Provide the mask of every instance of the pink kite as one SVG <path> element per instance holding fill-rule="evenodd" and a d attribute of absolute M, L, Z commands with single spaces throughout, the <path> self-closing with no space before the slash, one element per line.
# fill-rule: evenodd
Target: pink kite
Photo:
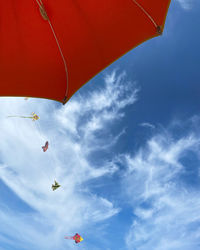
<path fill-rule="evenodd" d="M 46 152 L 47 150 L 49 145 L 48 141 L 46 141 L 45 146 L 42 146 L 43 152 Z"/>

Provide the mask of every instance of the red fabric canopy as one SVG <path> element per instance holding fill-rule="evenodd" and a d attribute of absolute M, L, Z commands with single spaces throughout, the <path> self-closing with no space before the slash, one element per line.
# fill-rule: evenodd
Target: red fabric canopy
<path fill-rule="evenodd" d="M 170 0 L 41 0 L 6 0 L 0 2 L 0 96 L 25 96 L 46 98 L 56 100 L 61 102 L 65 102 L 85 83 L 108 65 L 134 47 L 145 41 L 162 33 Z"/>

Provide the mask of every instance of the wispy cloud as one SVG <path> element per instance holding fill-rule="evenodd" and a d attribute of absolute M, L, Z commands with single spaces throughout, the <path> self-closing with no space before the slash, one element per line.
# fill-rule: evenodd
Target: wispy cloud
<path fill-rule="evenodd" d="M 140 126 L 149 128 L 154 129 L 155 127 L 156 126 L 152 124 L 147 122 L 144 122 L 140 124 Z"/>
<path fill-rule="evenodd" d="M 176 135 L 166 130 L 165 132 L 152 137 L 147 143 L 145 148 L 140 149 L 135 155 L 125 155 L 121 157 L 121 161 L 128 168 L 124 177 L 124 182 L 123 189 L 125 189 L 129 199 L 129 201 L 133 208 L 134 219 L 126 240 L 128 249 L 136 249 L 140 250 L 153 249 L 159 250 L 180 249 L 186 250 L 191 249 L 198 249 L 199 245 L 200 229 L 199 231 L 200 220 L 199 209 L 200 211 L 199 170 L 200 159 L 198 153 L 200 149 L 200 145 L 199 132 L 194 134 L 192 130 L 180 138 L 176 138 Z M 193 166 L 189 166 L 192 162 Z"/>
<path fill-rule="evenodd" d="M 124 115 L 123 110 L 126 106 L 134 103 L 137 99 L 138 90 L 134 84 L 127 82 L 125 73 L 119 75 L 115 72 L 110 75 L 105 75 L 104 88 L 85 94 L 86 98 L 80 95 L 75 97 L 65 106 L 59 106 L 50 101 L 29 99 L 28 102 L 18 98 L 1 98 L 0 103 L 1 108 L 0 113 L 1 118 L 0 131 L 0 158 L 2 166 L 0 173 L 1 179 L 10 190 L 14 191 L 15 195 L 29 206 L 33 211 L 25 211 L 23 215 L 19 213 L 17 205 L 15 213 L 9 208 L 3 207 L 0 214 L 1 225 L 0 232 L 2 242 L 12 245 L 14 240 L 21 250 L 23 245 L 25 249 L 64 249 L 64 243 L 70 249 L 70 242 L 63 240 L 64 235 L 73 233 L 97 222 L 105 220 L 119 213 L 120 209 L 104 196 L 94 194 L 92 190 L 83 188 L 87 181 L 114 174 L 119 169 L 107 161 L 100 167 L 90 163 L 92 153 L 96 150 L 109 150 L 118 140 L 123 131 L 116 135 L 112 135 L 110 128 L 115 120 L 121 119 Z M 7 118 L 6 115 L 28 115 L 33 111 L 42 118 L 34 123 L 29 119 Z M 61 184 L 61 188 L 52 193 L 51 185 L 55 178 Z M 41 147 L 47 139 L 49 143 L 49 150 L 43 153 Z M 52 240 L 46 243 L 47 238 Z M 103 141 L 102 132 L 105 136 Z"/>
<path fill-rule="evenodd" d="M 192 9 L 193 8 L 196 1 L 194 0 L 177 0 L 180 4 L 183 9 L 188 10 Z"/>

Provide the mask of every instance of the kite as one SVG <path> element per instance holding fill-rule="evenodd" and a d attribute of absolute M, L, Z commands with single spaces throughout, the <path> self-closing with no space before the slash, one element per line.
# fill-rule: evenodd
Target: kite
<path fill-rule="evenodd" d="M 129 51 L 140 44 L 152 38 L 162 35 L 168 10 L 171 0 L 106 0 L 96 1 L 86 0 L 82 1 L 62 0 L 56 1 L 38 0 L 26 1 L 28 0 L 14 1 L 7 0 L 0 2 L 1 32 L 0 55 L 0 96 L 28 96 L 55 100 L 65 104 L 72 96 L 77 91 L 92 78 L 109 65 Z"/>
<path fill-rule="evenodd" d="M 46 152 L 47 150 L 49 145 L 48 141 L 46 141 L 45 146 L 42 146 L 43 152 Z"/>
<path fill-rule="evenodd" d="M 53 183 L 52 186 L 52 190 L 54 191 L 61 186 L 62 185 L 60 185 L 55 181 L 54 185 Z"/>
<path fill-rule="evenodd" d="M 77 233 L 73 236 L 66 236 L 65 239 L 72 239 L 76 242 L 74 243 L 79 243 L 84 239 Z"/>
<path fill-rule="evenodd" d="M 30 114 L 33 116 L 8 116 L 6 117 L 11 117 L 24 118 L 28 118 L 33 120 L 31 121 L 35 121 L 39 119 L 39 116 L 37 115 L 33 112 Z"/>

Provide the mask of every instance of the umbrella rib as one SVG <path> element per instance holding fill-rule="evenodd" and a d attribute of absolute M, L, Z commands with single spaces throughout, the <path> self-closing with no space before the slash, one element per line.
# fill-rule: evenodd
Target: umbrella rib
<path fill-rule="evenodd" d="M 43 5 L 41 1 L 42 0 L 35 0 L 41 9 L 42 8 L 42 4 Z"/>
<path fill-rule="evenodd" d="M 43 0 L 35 0 L 37 3 L 40 9 L 41 14 L 43 18 L 47 21 L 48 21 L 49 25 L 55 40 L 61 56 L 63 61 L 64 66 L 66 75 L 66 80 L 67 84 L 66 85 L 66 89 L 65 96 L 63 100 L 63 104 L 65 104 L 67 100 L 68 88 L 68 70 L 66 61 L 64 56 L 59 42 L 54 29 L 48 16 L 45 9 L 43 4 L 42 1 Z"/>
<path fill-rule="evenodd" d="M 132 0 L 132 2 L 134 2 L 145 14 L 151 21 L 156 28 L 158 34 L 161 34 L 162 33 L 161 28 L 158 24 L 157 26 L 157 24 L 148 12 L 135 0 Z"/>
<path fill-rule="evenodd" d="M 60 45 L 58 39 L 56 35 L 53 27 L 49 19 L 48 22 L 49 24 L 54 37 L 59 50 L 61 56 L 64 64 L 66 76 L 66 80 L 67 84 L 66 87 L 66 91 L 65 96 L 63 100 L 63 103 L 64 105 L 67 100 L 68 88 L 68 73 L 67 64 L 64 56 Z"/>

